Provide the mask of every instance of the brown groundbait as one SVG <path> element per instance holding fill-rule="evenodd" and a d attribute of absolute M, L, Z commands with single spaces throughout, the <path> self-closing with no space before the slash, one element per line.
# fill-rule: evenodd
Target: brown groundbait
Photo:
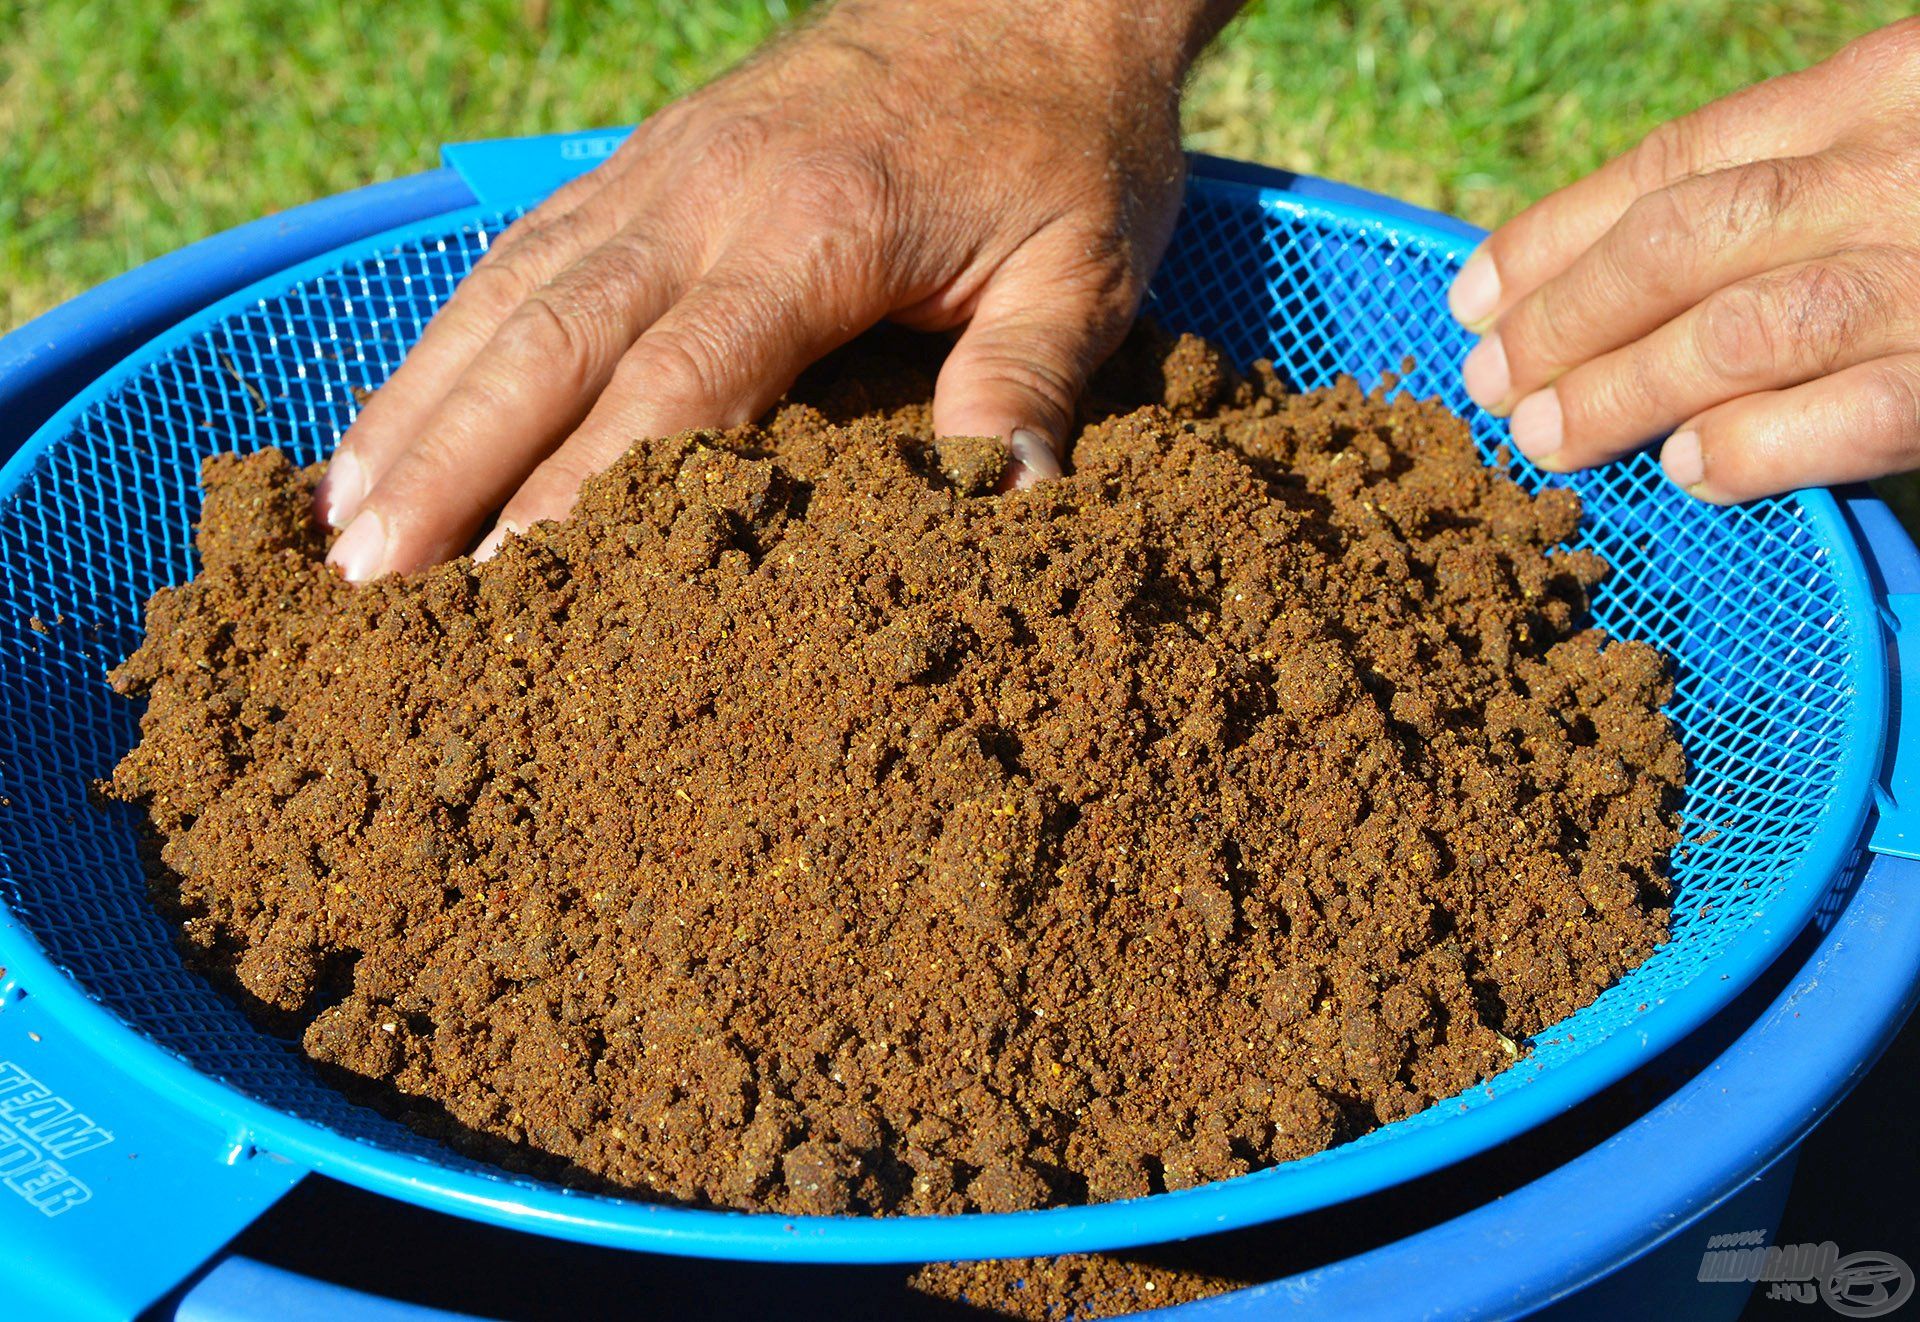
<path fill-rule="evenodd" d="M 1664 939 L 1682 752 L 1658 707 L 1671 693 L 1658 653 L 1585 628 L 1585 593 L 1607 570 L 1591 553 L 1556 549 L 1579 517 L 1571 494 L 1530 495 L 1479 462 L 1464 424 L 1439 406 L 1336 388 L 1296 396 L 1263 367 L 1243 382 L 1204 344 L 1140 333 L 1102 375 L 1065 480 L 994 496 L 1003 452 L 984 439 L 929 443 L 930 349 L 906 338 L 866 341 L 813 372 L 762 426 L 646 441 L 586 488 L 573 518 L 513 540 L 485 567 L 465 560 L 355 590 L 326 570 L 308 507 L 313 478 L 273 451 L 208 461 L 201 576 L 149 604 L 146 644 L 112 676 L 121 691 L 151 695 L 143 738 L 105 788 L 146 810 L 160 845 L 155 892 L 194 960 L 374 1106 L 512 1168 L 662 1200 L 796 1213 L 998 1211 L 1177 1190 L 1313 1152 L 1424 1107 L 1510 1064 L 1522 1039 L 1584 1005 Z"/>

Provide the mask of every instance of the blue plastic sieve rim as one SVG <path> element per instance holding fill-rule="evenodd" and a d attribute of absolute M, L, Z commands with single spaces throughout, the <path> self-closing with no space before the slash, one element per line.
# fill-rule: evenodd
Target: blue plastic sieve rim
<path fill-rule="evenodd" d="M 115 1060 L 126 1083 L 221 1122 L 244 1144 L 323 1174 L 409 1202 L 490 1223 L 603 1245 L 720 1258 L 825 1262 L 902 1262 L 1048 1254 L 1139 1246 L 1265 1222 L 1371 1193 L 1486 1150 L 1575 1105 L 1686 1036 L 1743 990 L 1800 928 L 1859 846 L 1885 739 L 1888 703 L 1884 649 L 1877 631 L 1880 610 L 1859 549 L 1833 496 L 1819 490 L 1797 493 L 1797 504 L 1835 557 L 1834 580 L 1843 627 L 1849 631 L 1853 709 L 1846 763 L 1798 868 L 1801 876 L 1819 875 L 1822 885 L 1795 884 L 1712 959 L 1718 977 L 1691 979 L 1610 1039 L 1437 1127 L 1377 1131 L 1370 1141 L 1213 1184 L 1121 1202 L 1018 1213 L 920 1217 L 799 1217 L 677 1208 L 453 1169 L 293 1118 L 202 1072 L 130 1027 L 49 960 L 29 929 L 0 906 L 9 972 L 32 989 L 40 1008 Z M 363 239 L 268 277 L 204 309 L 134 352 L 69 402 L 0 470 L 0 502 L 11 496 L 80 414 L 114 391 L 129 374 L 240 310 L 352 259 L 498 215 L 496 205 L 456 210 Z M 1304 200 L 1281 190 L 1200 178 L 1193 190 L 1240 199 L 1257 192 L 1259 206 L 1419 241 L 1457 264 L 1473 246 L 1460 233 L 1330 199 Z"/>

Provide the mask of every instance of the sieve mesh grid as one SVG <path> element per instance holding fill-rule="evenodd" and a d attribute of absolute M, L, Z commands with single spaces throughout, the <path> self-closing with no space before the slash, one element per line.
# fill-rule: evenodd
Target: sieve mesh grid
<path fill-rule="evenodd" d="M 54 423 L 54 439 L 19 467 L 0 524 L 0 899 L 92 997 L 195 1068 L 290 1116 L 451 1169 L 530 1186 L 530 1182 L 460 1156 L 345 1098 L 322 1082 L 292 1046 L 262 1033 L 180 961 L 144 893 L 132 812 L 91 805 L 86 792 L 137 737 L 137 710 L 107 690 L 102 673 L 136 645 L 141 608 L 154 589 L 189 576 L 198 459 L 217 450 L 282 446 L 302 463 L 327 454 L 356 413 L 356 392 L 377 388 L 510 216 L 464 218 L 257 295 L 211 322 L 163 339 Z M 1689 752 L 1688 835 L 1716 834 L 1687 848 L 1675 867 L 1679 893 L 1672 941 L 1590 1007 L 1539 1036 L 1533 1054 L 1498 1078 L 1344 1148 L 1248 1178 L 1261 1181 L 1452 1120 L 1634 1029 L 1667 999 L 1717 976 L 1714 959 L 1755 928 L 1806 912 L 1832 879 L 1815 846 L 1821 824 L 1850 811 L 1843 770 L 1874 737 L 1856 685 L 1872 623 L 1854 618 L 1837 528 L 1791 497 L 1722 512 L 1698 505 L 1671 487 L 1647 456 L 1566 480 L 1516 467 L 1520 482 L 1571 484 L 1589 511 L 1578 538 L 1616 566 L 1595 601 L 1598 622 L 1618 635 L 1648 640 L 1675 658 L 1679 691 L 1670 709 Z M 1443 294 L 1459 253 L 1429 237 L 1242 185 L 1196 184 L 1153 295 L 1161 320 L 1210 335 L 1240 361 L 1269 355 L 1303 388 L 1351 371 L 1368 385 L 1412 356 L 1403 387 L 1466 413 L 1491 460 L 1505 425 L 1470 405 L 1456 376 L 1469 339 L 1446 314 Z"/>

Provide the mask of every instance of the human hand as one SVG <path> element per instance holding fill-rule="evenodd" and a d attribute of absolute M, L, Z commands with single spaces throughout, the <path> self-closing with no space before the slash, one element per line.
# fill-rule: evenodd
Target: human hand
<path fill-rule="evenodd" d="M 566 514 L 581 483 L 643 437 L 743 423 L 763 412 L 810 362 L 885 317 L 928 331 L 965 327 L 938 380 L 932 421 L 938 433 L 1007 437 L 1018 482 L 1059 474 L 1059 448 L 1086 377 L 1123 336 L 1169 236 L 1181 195 L 1177 93 L 1186 67 L 1235 6 L 1216 0 L 1164 0 L 1123 7 L 1096 0 L 1030 6 L 1025 0 L 850 0 L 639 127 L 606 164 L 566 186 L 502 235 L 345 436 L 316 497 L 318 514 L 341 532 L 328 557 L 351 581 L 414 568 L 463 552 L 499 510 L 476 555 L 485 558 L 505 535 Z"/>
<path fill-rule="evenodd" d="M 1484 336 L 1465 361 L 1467 392 L 1485 408 L 1510 416 L 1514 446 L 1541 466 L 1562 473 L 1608 461 L 1670 431 L 1659 458 L 1670 479 L 1701 499 L 1726 504 L 1805 486 L 1864 479 L 1920 465 L 1920 75 L 1920 20 L 1908 20 L 1861 38 L 1819 66 L 1755 86 L 1657 130 L 1635 150 L 1523 212 L 1492 235 L 1462 270 L 1449 295 L 1456 318 Z"/>

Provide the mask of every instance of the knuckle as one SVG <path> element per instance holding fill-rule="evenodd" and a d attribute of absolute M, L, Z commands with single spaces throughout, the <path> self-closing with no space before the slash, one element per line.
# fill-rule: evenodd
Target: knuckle
<path fill-rule="evenodd" d="M 1716 217 L 1721 239 L 1729 243 L 1777 224 L 1791 209 L 1802 188 L 1805 176 L 1802 168 L 1786 160 L 1771 159 L 1754 162 L 1725 173 L 1724 194 L 1718 201 Z"/>
<path fill-rule="evenodd" d="M 1689 116 L 1664 122 L 1651 131 L 1629 155 L 1627 172 L 1630 182 L 1644 191 L 1658 189 L 1694 171 L 1701 156 L 1701 135 L 1696 118 Z"/>
<path fill-rule="evenodd" d="M 1717 292 L 1703 304 L 1695 324 L 1693 349 L 1704 366 L 1717 380 L 1748 381 L 1769 376 L 1778 370 L 1783 339 L 1776 306 L 1763 288 L 1743 284 Z"/>
<path fill-rule="evenodd" d="M 833 158 L 805 162 L 776 176 L 769 210 L 773 214 L 780 269 L 791 268 L 792 277 L 833 282 L 822 287 L 829 290 L 866 284 L 879 270 L 894 235 L 892 204 L 880 172 L 853 158 Z"/>
<path fill-rule="evenodd" d="M 1551 284 L 1516 305 L 1501 322 L 1500 339 L 1508 359 L 1514 389 L 1523 392 L 1558 369 L 1571 365 L 1569 359 L 1579 356 L 1581 295 L 1558 284 Z"/>
<path fill-rule="evenodd" d="M 698 404 L 718 401 L 722 374 L 715 353 L 706 343 L 704 337 L 662 327 L 643 337 L 617 368 L 622 387 L 629 387 L 644 397 L 686 404 Z"/>
<path fill-rule="evenodd" d="M 709 117 L 705 102 L 705 90 L 671 101 L 643 120 L 615 153 L 615 158 L 634 159 L 654 150 L 669 150 L 685 146 L 697 126 Z"/>
<path fill-rule="evenodd" d="M 1691 284 L 1701 269 L 1784 221 L 1809 181 L 1805 167 L 1785 160 L 1766 160 L 1708 175 L 1685 179 L 1642 195 L 1629 206 L 1618 225 L 1618 242 L 1610 245 L 1614 265 L 1635 284 L 1670 292 Z"/>
<path fill-rule="evenodd" d="M 650 218 L 634 221 L 611 236 L 584 262 L 559 281 L 567 291 L 569 305 L 578 305 L 581 314 L 605 322 L 610 328 L 630 325 L 634 313 L 644 313 L 675 287 L 690 258 L 685 240 L 670 227 Z"/>
<path fill-rule="evenodd" d="M 477 491 L 459 478 L 472 467 L 470 459 L 460 441 L 442 431 L 427 431 L 367 500 L 367 507 L 379 509 L 390 525 L 412 527 L 427 519 L 442 526 L 478 522 L 487 513 L 486 504 Z"/>
<path fill-rule="evenodd" d="M 1797 378 L 1831 372 L 1871 328 L 1885 301 L 1876 284 L 1857 269 L 1821 262 L 1754 280 L 1716 292 L 1702 305 L 1696 347 L 1706 365 L 1722 377 L 1738 380 Z"/>
<path fill-rule="evenodd" d="M 836 150 L 811 154 L 778 173 L 773 182 L 777 209 L 809 223 L 825 222 L 853 229 L 874 229 L 886 213 L 887 190 L 884 172 L 858 152 Z"/>
<path fill-rule="evenodd" d="M 418 486 L 435 489 L 450 475 L 459 472 L 465 465 L 464 449 L 446 429 L 436 428 L 425 431 L 409 451 L 403 464 L 397 468 L 389 485 L 401 489 Z"/>
<path fill-rule="evenodd" d="M 1676 188 L 1662 188 L 1639 197 L 1629 207 L 1619 223 L 1618 263 L 1641 272 L 1659 284 L 1668 285 L 1684 279 L 1681 270 L 1695 261 L 1694 244 L 1695 223 L 1692 208 Z"/>
<path fill-rule="evenodd" d="M 637 288 L 674 267 L 681 260 L 683 245 L 678 241 L 670 218 L 664 221 L 658 217 L 638 217 L 624 225 L 606 240 L 595 253 L 595 259 L 608 272 L 609 282 L 627 288 Z"/>
<path fill-rule="evenodd" d="M 1068 409 L 1079 392 L 1078 376 L 1069 366 L 1041 348 L 1036 336 L 1023 340 L 1001 339 L 980 349 L 972 359 L 971 366 L 977 374 L 993 378 L 1033 396 L 1059 412 Z"/>
<path fill-rule="evenodd" d="M 533 291 L 534 284 L 529 272 L 517 253 L 504 254 L 497 260 L 478 264 L 460 283 L 455 297 L 473 311 L 494 319 L 504 319 Z"/>
<path fill-rule="evenodd" d="M 771 135 L 770 125 L 762 117 L 754 115 L 732 115 L 717 119 L 706 125 L 694 153 L 694 177 L 736 177 L 747 173 L 762 161 Z"/>
<path fill-rule="evenodd" d="M 502 512 L 502 520 L 524 529 L 539 521 L 557 517 L 572 504 L 573 494 L 593 473 L 566 452 L 559 452 L 541 464 L 522 489 Z"/>
<path fill-rule="evenodd" d="M 1662 394 L 1665 383 L 1655 364 L 1648 363 L 1646 353 L 1630 351 L 1611 362 L 1586 365 L 1561 377 L 1553 387 L 1563 411 L 1563 423 L 1570 450 L 1597 451 L 1624 438 L 1644 434 L 1646 420 L 1664 413 Z"/>
<path fill-rule="evenodd" d="M 577 378 L 594 358 L 594 348 L 587 320 L 545 291 L 537 291 L 524 300 L 495 333 L 495 349 L 518 371 L 533 371 L 545 374 L 564 371 Z"/>
<path fill-rule="evenodd" d="M 1860 338 L 1882 311 L 1882 297 L 1876 284 L 1861 273 L 1827 263 L 1816 263 L 1795 271 L 1780 282 L 1786 325 L 1793 343 L 1809 350 L 1813 359 L 1809 366 L 1829 371 Z"/>

